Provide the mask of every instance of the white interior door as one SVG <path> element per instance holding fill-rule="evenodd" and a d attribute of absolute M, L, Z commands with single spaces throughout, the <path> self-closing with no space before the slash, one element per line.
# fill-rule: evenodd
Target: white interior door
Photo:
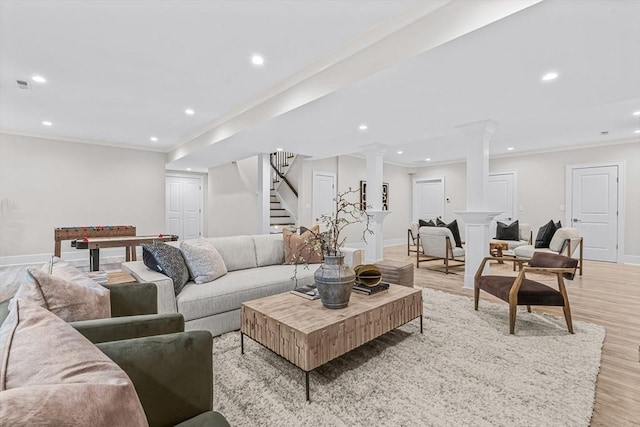
<path fill-rule="evenodd" d="M 321 215 L 332 215 L 335 205 L 334 200 L 336 196 L 336 191 L 335 186 L 336 176 L 334 173 L 318 171 L 313 171 L 313 201 L 312 207 L 313 219 L 315 223 L 321 225 L 321 231 L 325 231 L 321 222 Z"/>
<path fill-rule="evenodd" d="M 517 219 L 517 208 L 515 183 L 516 181 L 514 171 L 507 173 L 495 173 L 489 174 L 486 198 L 487 198 L 487 207 L 489 211 L 498 211 L 503 212 L 494 219 L 500 222 L 509 223 Z"/>
<path fill-rule="evenodd" d="M 413 184 L 413 220 L 417 221 L 420 219 L 427 221 L 437 218 L 444 220 L 445 202 L 444 176 L 439 178 L 419 179 L 414 179 Z"/>
<path fill-rule="evenodd" d="M 617 262 L 618 210 L 618 166 L 605 166 L 603 167 L 577 167 L 572 169 L 571 210 L 571 226 L 578 229 L 579 235 L 583 237 L 584 253 L 584 259 Z"/>
<path fill-rule="evenodd" d="M 166 232 L 173 234 L 178 235 L 181 240 L 197 238 L 202 235 L 203 221 L 202 209 L 203 197 L 203 182 L 202 177 L 166 176 Z"/>
<path fill-rule="evenodd" d="M 487 191 L 486 196 L 488 210 L 501 212 L 490 224 L 489 228 L 490 238 L 496 237 L 497 221 L 508 224 L 518 219 L 517 212 L 517 180 L 515 172 L 502 172 L 500 173 L 490 173 L 488 177 Z"/>

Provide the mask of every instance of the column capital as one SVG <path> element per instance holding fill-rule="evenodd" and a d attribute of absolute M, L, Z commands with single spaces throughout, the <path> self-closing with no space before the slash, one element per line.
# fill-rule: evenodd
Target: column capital
<path fill-rule="evenodd" d="M 387 151 L 389 147 L 388 145 L 384 144 L 375 143 L 373 144 L 367 145 L 362 147 L 362 152 L 366 155 L 384 155 Z"/>
<path fill-rule="evenodd" d="M 455 127 L 459 130 L 464 134 L 470 139 L 479 140 L 489 137 L 489 138 L 497 131 L 498 125 L 496 121 L 489 119 L 479 121 L 462 124 Z"/>

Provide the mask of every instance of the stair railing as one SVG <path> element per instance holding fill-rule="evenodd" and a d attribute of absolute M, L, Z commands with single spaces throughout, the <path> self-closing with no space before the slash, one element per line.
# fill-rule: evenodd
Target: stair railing
<path fill-rule="evenodd" d="M 297 198 L 298 196 L 298 192 L 287 178 L 284 173 L 284 169 L 289 165 L 289 160 L 294 158 L 295 154 L 289 152 L 280 151 L 270 154 L 270 162 L 273 169 L 277 177 L 273 182 L 279 182 L 279 179 L 282 179 L 292 191 Z"/>

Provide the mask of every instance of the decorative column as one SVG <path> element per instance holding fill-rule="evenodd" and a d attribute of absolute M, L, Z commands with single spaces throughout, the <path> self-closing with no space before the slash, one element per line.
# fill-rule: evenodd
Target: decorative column
<path fill-rule="evenodd" d="M 453 212 L 459 216 L 465 224 L 465 259 L 464 288 L 473 290 L 474 282 L 474 276 L 483 258 L 489 254 L 489 223 L 502 212 L 491 212 L 487 210 L 486 195 L 489 167 L 489 150 L 490 140 L 497 128 L 497 122 L 490 120 L 485 120 L 477 122 L 461 125 L 457 127 L 465 136 L 467 141 L 466 174 L 466 211 Z"/>
<path fill-rule="evenodd" d="M 265 234 L 270 233 L 270 200 L 271 178 L 270 155 L 269 153 L 263 153 L 258 156 L 257 197 L 257 213 L 258 229 L 260 233 Z"/>
<path fill-rule="evenodd" d="M 373 263 L 383 259 L 384 242 L 383 235 L 383 222 L 387 215 L 392 212 L 382 209 L 383 165 L 384 154 L 386 150 L 384 146 L 376 144 L 370 147 L 366 151 L 366 204 L 371 207 L 366 209 L 366 213 L 370 216 L 370 228 L 373 232 L 373 235 L 368 235 L 365 247 L 365 263 Z"/>

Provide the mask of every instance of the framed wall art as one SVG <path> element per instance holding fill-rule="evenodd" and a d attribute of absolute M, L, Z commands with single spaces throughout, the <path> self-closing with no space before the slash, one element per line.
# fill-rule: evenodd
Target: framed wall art
<path fill-rule="evenodd" d="M 382 210 L 389 210 L 389 183 L 382 183 Z M 360 184 L 360 202 L 362 206 L 367 206 L 366 197 L 366 188 L 367 182 L 361 179 Z"/>

